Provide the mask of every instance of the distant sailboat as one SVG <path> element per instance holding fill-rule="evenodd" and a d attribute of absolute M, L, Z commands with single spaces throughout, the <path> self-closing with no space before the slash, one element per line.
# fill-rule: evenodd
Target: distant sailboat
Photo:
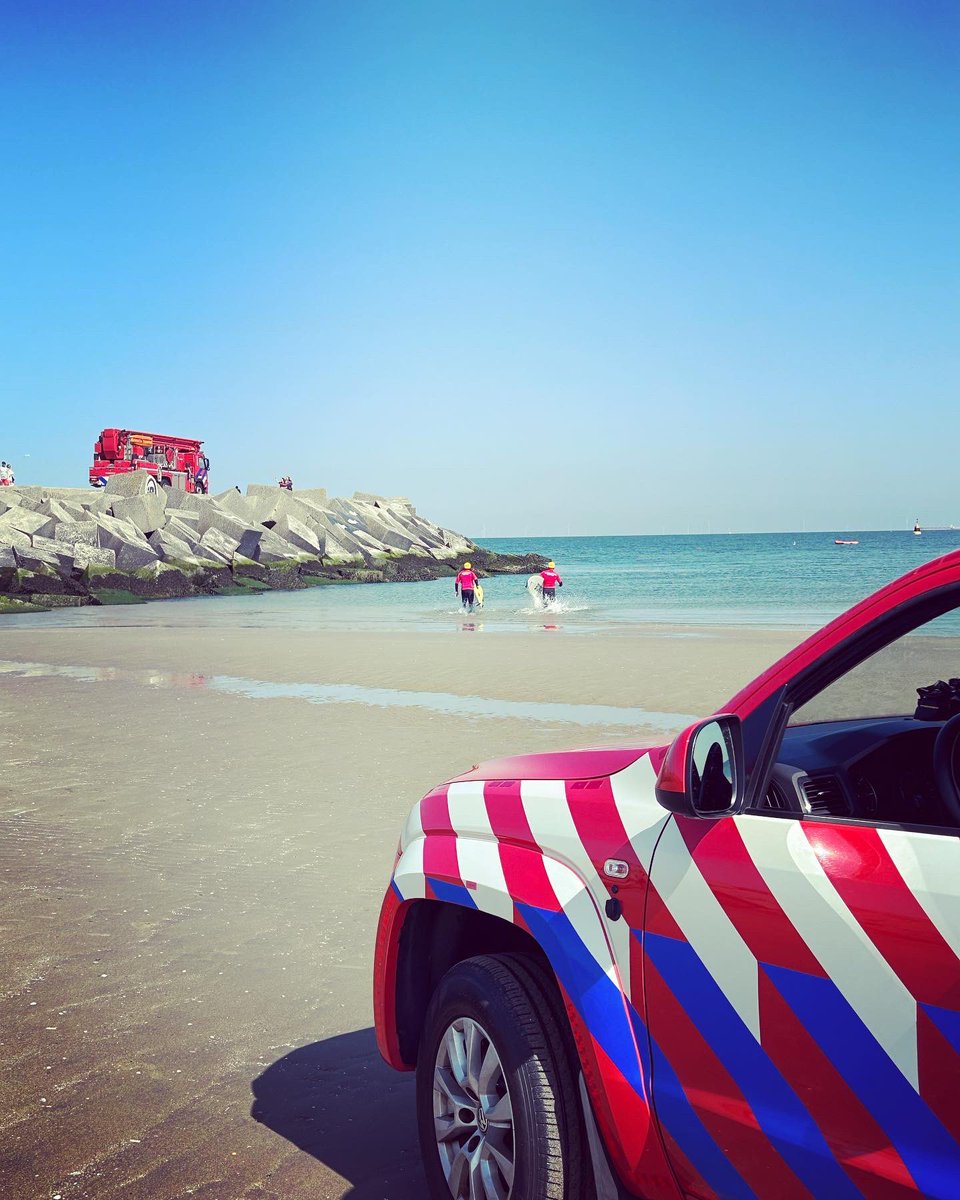
<path fill-rule="evenodd" d="M 913 529 L 913 534 L 916 536 L 922 536 L 922 530 L 919 522 L 919 518 L 917 518 Z"/>

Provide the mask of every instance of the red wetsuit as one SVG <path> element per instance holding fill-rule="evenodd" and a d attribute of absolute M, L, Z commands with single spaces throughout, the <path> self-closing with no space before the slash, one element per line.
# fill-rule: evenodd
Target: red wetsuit
<path fill-rule="evenodd" d="M 557 571 L 554 569 L 546 568 L 541 573 L 541 581 L 543 590 L 553 590 L 558 586 L 562 586 L 562 581 Z"/>
<path fill-rule="evenodd" d="M 460 591 L 471 591 L 475 590 L 477 578 L 476 573 L 471 570 L 464 570 L 459 572 L 456 578 L 456 584 Z"/>

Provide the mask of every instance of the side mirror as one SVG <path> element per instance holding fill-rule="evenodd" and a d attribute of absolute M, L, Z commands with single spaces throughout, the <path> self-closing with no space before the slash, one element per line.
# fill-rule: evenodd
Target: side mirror
<path fill-rule="evenodd" d="M 718 817 L 740 812 L 745 792 L 745 773 L 741 719 L 735 715 L 718 715 L 692 726 L 679 735 L 667 752 L 657 780 L 656 793 L 659 803 L 671 811 L 699 817 Z"/>

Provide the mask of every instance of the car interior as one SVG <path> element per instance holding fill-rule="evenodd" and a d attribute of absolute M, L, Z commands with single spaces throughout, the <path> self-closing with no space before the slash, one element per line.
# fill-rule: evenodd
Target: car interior
<path fill-rule="evenodd" d="M 960 828 L 960 615 L 954 592 L 934 602 L 939 606 L 926 620 L 901 616 L 898 633 L 812 694 L 798 692 L 797 706 L 791 711 L 772 770 L 755 808 L 766 813 L 814 819 L 856 821 L 957 832 Z"/>
<path fill-rule="evenodd" d="M 938 783 L 934 763 L 936 742 L 949 721 L 929 720 L 911 715 L 818 722 L 787 727 L 778 757 L 759 806 L 762 810 L 813 817 L 862 820 L 874 823 L 959 829 L 960 821 Z M 958 735 L 953 732 L 950 757 L 956 779 Z"/>

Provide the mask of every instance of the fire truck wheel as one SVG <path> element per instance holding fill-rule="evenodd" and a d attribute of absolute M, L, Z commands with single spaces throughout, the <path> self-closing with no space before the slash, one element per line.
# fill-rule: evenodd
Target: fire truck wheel
<path fill-rule="evenodd" d="M 145 494 L 158 494 L 157 480 L 152 475 L 147 478 L 144 488 Z"/>
<path fill-rule="evenodd" d="M 544 971 L 533 961 L 514 954 L 478 956 L 455 965 L 439 982 L 426 1014 L 417 1067 L 417 1111 L 421 1148 L 430 1196 L 436 1200 L 469 1200 L 476 1196 L 499 1200 L 596 1200 L 578 1097 L 572 1053 L 560 1024 L 559 1000 Z"/>
<path fill-rule="evenodd" d="M 160 480 L 161 486 L 165 489 L 169 489 L 171 486 L 171 480 L 164 478 Z"/>

